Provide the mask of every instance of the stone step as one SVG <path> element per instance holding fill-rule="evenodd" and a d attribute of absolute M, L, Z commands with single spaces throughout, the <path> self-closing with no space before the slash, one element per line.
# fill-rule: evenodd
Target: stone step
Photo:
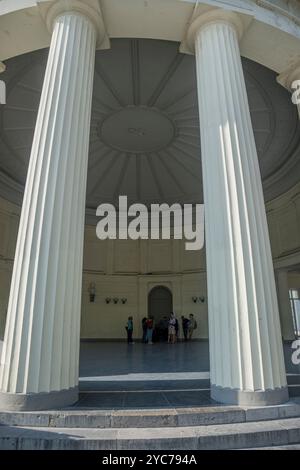
<path fill-rule="evenodd" d="M 104 429 L 115 428 L 149 428 L 182 427 L 236 423 L 242 423 L 300 417 L 300 398 L 296 398 L 283 405 L 264 407 L 249 407 L 251 408 L 232 406 L 208 406 L 184 408 L 129 409 L 107 410 L 92 410 L 76 408 L 54 411 L 32 412 L 0 412 L 0 426 L 16 426 L 52 428 L 100 428 Z"/>
<path fill-rule="evenodd" d="M 292 418 L 278 420 L 203 426 L 152 428 L 145 428 L 85 429 L 40 427 L 39 428 L 0 426 L 0 449 L 36 450 L 40 449 L 63 450 L 71 449 L 96 450 L 112 450 L 116 449 L 125 450 L 163 450 L 236 449 L 262 448 L 266 447 L 296 445 L 300 444 L 300 418 Z"/>
<path fill-rule="evenodd" d="M 300 385 L 300 374 L 287 374 L 287 381 L 288 385 Z"/>
<path fill-rule="evenodd" d="M 300 444 L 288 444 L 288 445 L 265 447 L 254 448 L 250 450 L 300 450 Z M 246 449 L 244 450 L 248 450 L 250 449 Z"/>

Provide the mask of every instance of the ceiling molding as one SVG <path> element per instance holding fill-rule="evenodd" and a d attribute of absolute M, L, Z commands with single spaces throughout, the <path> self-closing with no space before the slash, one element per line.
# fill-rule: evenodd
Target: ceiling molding
<path fill-rule="evenodd" d="M 202 174 L 197 89 L 194 57 L 178 54 L 178 44 L 164 41 L 137 39 L 113 39 L 110 51 L 98 51 L 96 55 L 95 75 L 92 108 L 87 190 L 87 209 L 93 209 L 103 202 L 115 202 L 120 192 L 128 195 L 129 203 L 140 202 L 149 205 L 154 202 L 183 203 L 202 202 Z M 297 113 L 290 99 L 290 94 L 276 82 L 276 74 L 259 64 L 243 59 L 243 63 L 250 107 L 266 198 L 276 197 L 294 184 L 299 165 L 300 134 Z M 10 200 L 21 200 L 30 153 L 30 148 L 47 54 L 46 50 L 7 60 L 7 70 L 3 73 L 9 89 L 7 105 L 0 108 L 0 194 Z"/>

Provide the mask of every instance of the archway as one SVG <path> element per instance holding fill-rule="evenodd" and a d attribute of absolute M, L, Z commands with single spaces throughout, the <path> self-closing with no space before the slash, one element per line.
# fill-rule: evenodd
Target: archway
<path fill-rule="evenodd" d="M 169 316 L 173 309 L 173 304 L 172 293 L 167 287 L 163 286 L 156 286 L 149 292 L 148 297 L 148 317 L 153 316 L 156 326 L 161 321 L 162 321 L 164 317 L 169 317 Z"/>

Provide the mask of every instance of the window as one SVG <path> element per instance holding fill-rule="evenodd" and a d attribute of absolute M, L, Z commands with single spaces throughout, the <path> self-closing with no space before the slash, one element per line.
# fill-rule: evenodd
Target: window
<path fill-rule="evenodd" d="M 300 337 L 300 289 L 296 289 L 294 288 L 289 290 L 289 295 L 293 317 L 294 329 L 296 336 Z"/>

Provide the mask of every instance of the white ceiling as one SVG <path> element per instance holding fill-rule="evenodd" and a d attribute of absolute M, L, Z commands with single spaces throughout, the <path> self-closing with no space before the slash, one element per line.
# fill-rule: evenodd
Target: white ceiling
<path fill-rule="evenodd" d="M 97 52 L 96 59 L 91 127 L 87 201 L 87 207 L 92 209 L 102 202 L 115 202 L 119 195 L 127 195 L 132 202 L 152 203 L 157 202 L 202 202 L 201 157 L 194 57 L 178 53 L 178 43 L 165 41 L 140 39 L 113 39 L 110 50 Z M 299 180 L 300 172 L 299 144 L 300 138 L 297 110 L 291 102 L 289 93 L 276 83 L 275 73 L 256 63 L 243 58 L 243 63 L 266 200 L 271 199 L 288 189 Z M 47 49 L 14 58 L 6 61 L 7 70 L 3 75 L 8 90 L 7 105 L 0 108 L 0 194 L 14 202 L 20 202 L 25 181 L 38 106 L 47 56 Z"/>

